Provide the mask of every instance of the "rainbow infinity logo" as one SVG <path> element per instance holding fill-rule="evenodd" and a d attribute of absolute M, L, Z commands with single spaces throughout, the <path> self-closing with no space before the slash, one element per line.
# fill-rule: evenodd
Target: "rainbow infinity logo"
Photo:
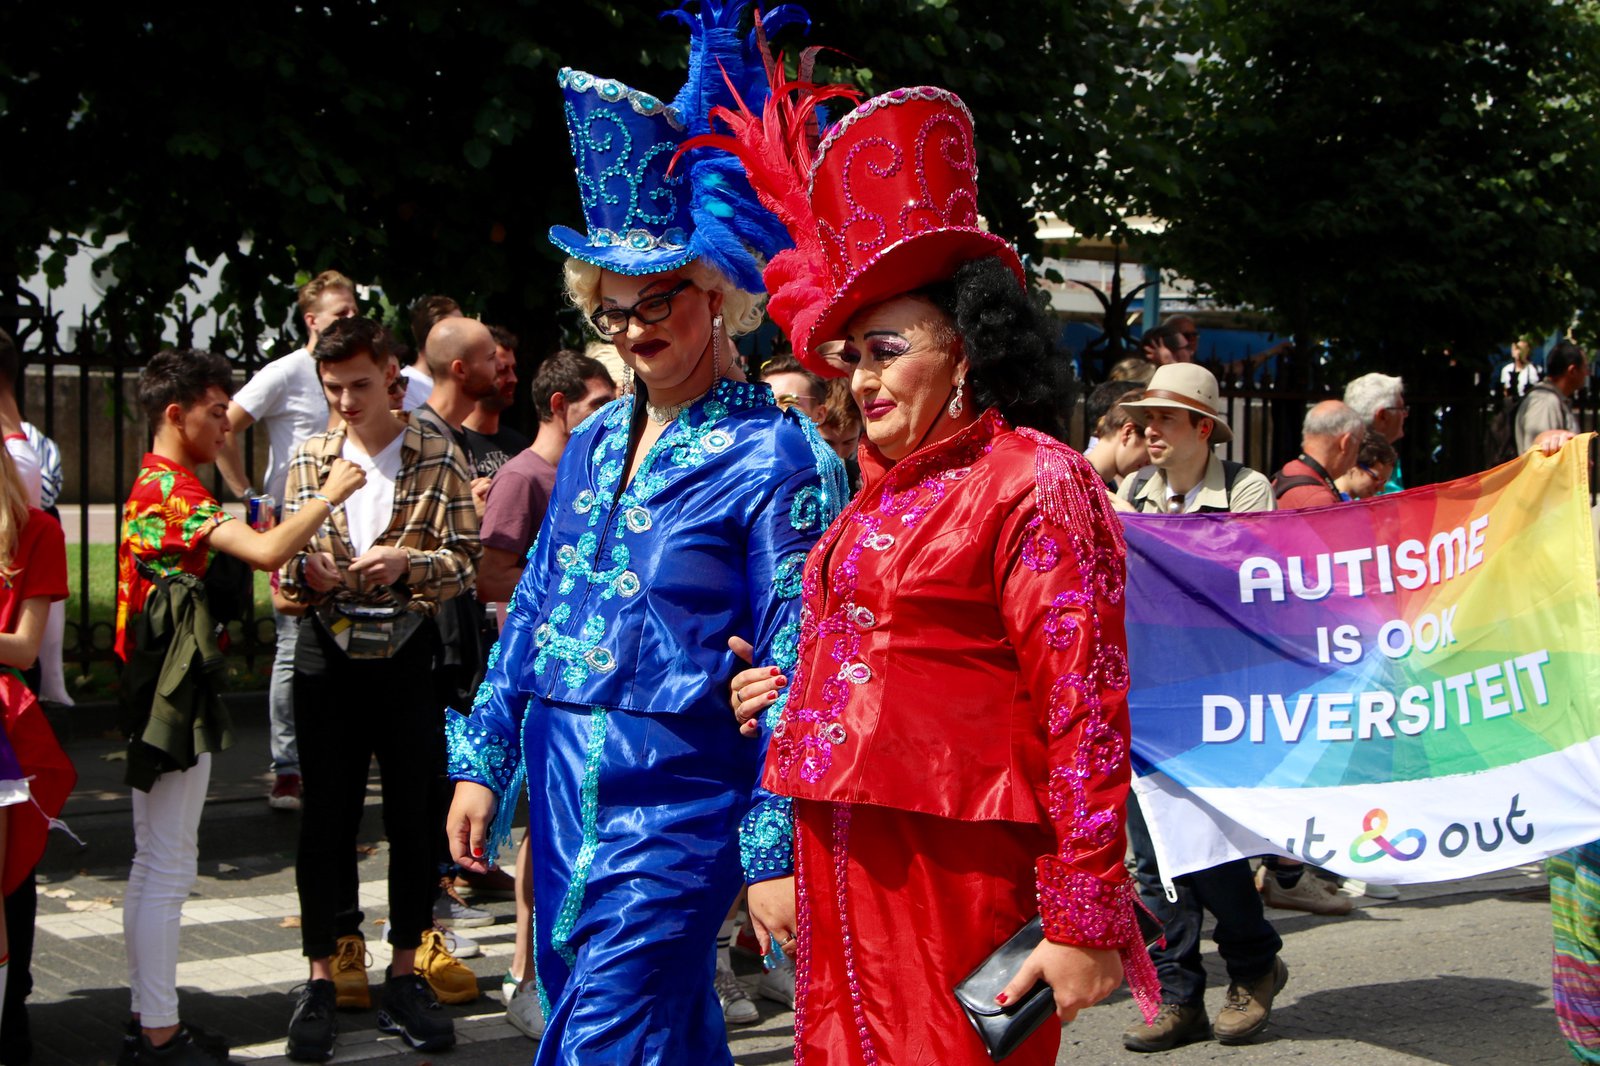
<path fill-rule="evenodd" d="M 1387 812 L 1380 808 L 1373 808 L 1363 818 L 1363 832 L 1351 844 L 1349 853 L 1352 860 L 1361 863 L 1373 862 L 1386 856 L 1401 861 L 1411 861 L 1421 856 L 1426 849 L 1426 838 L 1420 830 L 1413 828 L 1396 834 L 1392 840 L 1384 836 L 1389 820 Z M 1409 854 L 1399 846 L 1411 841 L 1415 841 L 1415 847 Z M 1366 845 L 1374 845 L 1377 850 L 1370 853 L 1363 853 Z"/>

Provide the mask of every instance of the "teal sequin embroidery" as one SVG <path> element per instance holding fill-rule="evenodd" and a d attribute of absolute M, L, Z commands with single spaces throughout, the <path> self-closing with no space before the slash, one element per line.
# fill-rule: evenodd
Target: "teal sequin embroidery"
<path fill-rule="evenodd" d="M 588 877 L 598 846 L 597 811 L 598 807 L 598 777 L 607 730 L 607 710 L 595 707 L 591 712 L 591 728 L 583 777 L 580 788 L 580 806 L 582 841 L 574 866 L 573 879 L 562 901 L 552 932 L 552 947 L 571 966 L 576 966 L 576 956 L 568 943 L 582 908 Z"/>
<path fill-rule="evenodd" d="M 791 798 L 783 796 L 772 796 L 754 807 L 741 822 L 740 843 L 741 861 L 748 881 L 756 881 L 789 874 L 793 868 L 793 843 L 794 827 Z"/>
<path fill-rule="evenodd" d="M 807 552 L 794 552 L 784 557 L 775 568 L 773 579 L 773 589 L 776 595 L 784 599 L 792 599 L 798 596 L 802 589 L 803 572 Z"/>

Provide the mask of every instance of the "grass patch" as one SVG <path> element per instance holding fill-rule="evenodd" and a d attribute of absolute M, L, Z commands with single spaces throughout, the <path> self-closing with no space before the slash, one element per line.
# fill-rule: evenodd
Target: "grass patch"
<path fill-rule="evenodd" d="M 86 572 L 80 544 L 67 544 L 67 557 L 70 592 L 66 610 L 67 629 L 65 674 L 68 685 L 77 700 L 115 699 L 119 664 L 109 655 L 114 636 L 117 580 L 116 544 L 88 544 Z M 265 688 L 270 674 L 271 656 L 270 648 L 250 662 L 243 654 L 230 654 L 229 671 L 233 690 L 247 690 Z M 255 615 L 259 629 L 270 633 L 271 603 L 269 574 L 255 573 Z M 86 602 L 88 638 L 97 655 L 85 669 L 75 650 Z M 236 644 L 242 640 L 240 622 L 229 625 Z"/>

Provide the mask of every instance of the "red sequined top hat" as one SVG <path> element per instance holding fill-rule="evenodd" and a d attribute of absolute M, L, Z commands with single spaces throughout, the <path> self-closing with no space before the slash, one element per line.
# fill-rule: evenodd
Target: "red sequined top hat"
<path fill-rule="evenodd" d="M 861 103 L 830 129 L 812 151 L 815 109 L 826 99 L 853 95 L 846 87 L 775 83 L 761 116 L 719 108 L 716 115 L 734 135 L 696 138 L 689 145 L 712 144 L 739 155 L 762 202 L 784 222 L 796 246 L 773 257 L 765 271 L 771 316 L 791 339 L 797 358 L 815 373 L 838 376 L 814 351 L 816 344 L 841 337 L 847 319 L 864 307 L 948 278 L 962 262 L 998 254 L 1025 285 L 1022 263 L 1009 243 L 979 227 L 973 118 L 963 102 L 948 90 L 932 87 L 901 88 Z M 775 78 L 783 70 L 781 58 L 773 66 Z"/>

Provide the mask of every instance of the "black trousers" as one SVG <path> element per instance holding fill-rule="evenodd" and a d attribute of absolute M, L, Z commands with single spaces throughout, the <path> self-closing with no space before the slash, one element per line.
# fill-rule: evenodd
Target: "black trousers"
<path fill-rule="evenodd" d="M 1169 903 L 1162 885 L 1149 832 L 1137 802 L 1129 796 L 1127 830 L 1135 861 L 1134 872 L 1141 900 L 1163 925 L 1166 945 L 1149 949 L 1160 980 L 1163 1002 L 1189 1006 L 1203 1006 L 1206 977 L 1201 955 L 1201 934 L 1204 911 L 1210 911 L 1217 921 L 1212 935 L 1232 982 L 1250 983 L 1268 973 L 1283 942 L 1267 919 L 1247 861 L 1241 859 L 1173 879 L 1178 901 Z"/>
<path fill-rule="evenodd" d="M 440 831 L 432 798 L 436 780 L 445 770 L 444 719 L 430 680 L 438 638 L 431 622 L 425 623 L 393 658 L 378 660 L 350 660 L 319 623 L 309 616 L 300 636 L 295 661 L 294 709 L 302 772 L 302 815 L 296 873 L 302 916 L 302 948 L 308 958 L 333 955 L 337 937 L 359 933 L 362 914 L 352 908 L 357 896 L 356 849 L 371 759 L 377 757 L 381 778 L 384 831 L 389 844 L 389 941 L 395 949 L 415 948 L 432 924 L 432 903 L 438 879 L 433 851 Z"/>
<path fill-rule="evenodd" d="M 31 960 L 34 946 L 37 903 L 36 876 L 31 872 L 11 894 L 4 896 L 4 909 L 10 953 L 9 971 L 0 1025 L 0 1064 L 7 1066 L 22 1066 L 32 1061 L 31 1027 L 25 1000 L 32 991 Z"/>

